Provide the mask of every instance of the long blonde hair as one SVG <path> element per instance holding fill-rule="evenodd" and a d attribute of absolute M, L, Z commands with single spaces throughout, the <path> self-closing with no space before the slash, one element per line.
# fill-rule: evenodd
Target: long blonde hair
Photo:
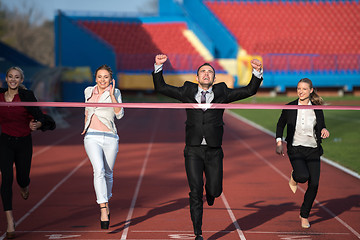
<path fill-rule="evenodd" d="M 316 105 L 323 105 L 324 103 L 324 102 L 323 98 L 318 95 L 315 88 L 313 88 L 312 80 L 311 82 L 311 80 L 307 78 L 305 78 L 301 79 L 298 83 L 303 82 L 309 84 L 310 90 L 312 87 L 314 92 L 310 93 L 310 101 L 314 103 Z"/>

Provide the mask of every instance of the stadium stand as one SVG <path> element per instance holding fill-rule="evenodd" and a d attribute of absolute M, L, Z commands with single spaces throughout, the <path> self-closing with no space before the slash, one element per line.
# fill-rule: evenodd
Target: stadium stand
<path fill-rule="evenodd" d="M 151 23 L 103 21 L 82 21 L 80 20 L 76 23 L 86 28 L 104 40 L 113 47 L 117 55 L 117 68 L 119 72 L 148 72 L 153 70 L 152 64 L 155 55 L 160 52 L 167 53 L 171 62 L 172 71 L 179 72 L 191 72 L 205 61 L 191 44 L 184 36 L 183 31 L 187 29 L 186 22 Z M 220 70 L 222 69 L 217 62 L 211 62 Z"/>
<path fill-rule="evenodd" d="M 147 17 L 136 17 L 69 15 L 60 12 L 55 20 L 56 46 L 56 66 L 89 66 L 93 72 L 101 64 L 108 63 L 117 73 L 121 88 L 149 90 L 153 88 L 149 73 L 153 70 L 153 63 L 155 54 L 162 52 L 170 56 L 166 68 L 167 73 L 173 74 L 175 79 L 186 80 L 193 80 L 195 69 L 205 61 L 213 64 L 218 73 L 225 74 L 218 79 L 229 79 L 225 81 L 232 86 L 244 85 L 251 74 L 250 58 L 259 58 L 264 62 L 265 80 L 260 88 L 265 91 L 285 92 L 287 88 L 294 88 L 299 79 L 305 77 L 311 78 L 319 88 L 334 88 L 335 92 L 351 91 L 360 87 L 360 45 L 358 41 L 360 37 L 360 6 L 358 0 L 313 0 L 308 1 L 290 0 L 159 0 L 159 15 Z M 206 55 L 199 49 L 207 49 Z M 200 42 L 200 47 L 194 42 Z"/>
<path fill-rule="evenodd" d="M 229 30 L 235 37 L 239 45 L 250 54 L 258 54 L 263 56 L 264 64 L 268 66 L 267 70 L 276 71 L 359 71 L 359 65 L 360 45 L 358 41 L 360 37 L 360 5 L 354 1 L 248 1 L 205 1 L 206 5 Z"/>

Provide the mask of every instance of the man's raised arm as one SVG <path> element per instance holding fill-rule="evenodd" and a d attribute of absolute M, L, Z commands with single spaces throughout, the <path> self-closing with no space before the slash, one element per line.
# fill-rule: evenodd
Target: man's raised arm
<path fill-rule="evenodd" d="M 169 97 L 174 98 L 180 100 L 181 95 L 178 87 L 172 86 L 165 83 L 162 73 L 163 68 L 163 64 L 167 61 L 168 57 L 164 54 L 159 54 L 155 56 L 155 62 L 154 67 L 155 69 L 153 73 L 152 72 L 153 77 L 153 81 L 155 90 L 156 91 Z"/>

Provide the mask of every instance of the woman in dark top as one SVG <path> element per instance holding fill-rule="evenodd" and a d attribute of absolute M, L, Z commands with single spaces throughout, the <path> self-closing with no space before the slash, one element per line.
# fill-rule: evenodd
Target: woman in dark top
<path fill-rule="evenodd" d="M 15 163 L 16 173 L 16 178 L 17 182 L 20 187 L 20 194 L 25 201 L 29 197 L 30 171 L 32 155 L 32 143 L 31 132 L 39 129 L 44 130 L 53 130 L 55 127 L 55 123 L 51 117 L 42 113 L 39 107 L 8 106 L 0 107 L 0 124 L 1 128 L 0 143 L 0 168 L 2 181 L 1 186 L 1 195 L 3 206 L 6 216 L 8 226 L 7 227 L 6 238 L 11 239 L 15 237 L 15 224 L 12 212 L 12 195 L 13 173 L 13 166 Z M 11 67 L 6 74 L 6 78 L 7 88 L 0 88 L 0 102 L 33 102 L 37 101 L 32 91 L 26 89 L 22 84 L 24 80 L 24 75 L 22 70 L 18 67 Z"/>
<path fill-rule="evenodd" d="M 329 137 L 329 132 L 326 128 L 324 119 L 324 115 L 322 110 L 305 109 L 289 110 L 284 109 L 282 112 L 277 124 L 276 135 L 276 152 L 284 157 L 282 142 L 283 130 L 287 124 L 287 152 L 293 169 L 289 183 L 291 190 L 295 193 L 297 189 L 297 184 L 308 182 L 308 187 L 305 194 L 303 203 L 300 210 L 300 218 L 302 228 L 310 228 L 308 217 L 314 201 L 317 194 L 320 175 L 320 157 L 323 153 L 320 140 Z M 323 105 L 323 100 L 314 91 L 311 79 L 305 78 L 298 81 L 297 89 L 298 99 L 287 104 L 289 105 Z"/>

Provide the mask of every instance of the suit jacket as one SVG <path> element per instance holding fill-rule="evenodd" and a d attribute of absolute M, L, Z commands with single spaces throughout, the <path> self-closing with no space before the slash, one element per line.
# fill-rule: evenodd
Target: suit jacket
<path fill-rule="evenodd" d="M 186 140 L 185 138 L 186 145 L 195 146 L 201 145 L 204 136 L 208 146 L 213 147 L 219 147 L 222 145 L 223 131 L 223 124 L 224 126 L 223 117 L 224 109 L 211 109 L 204 111 L 201 109 L 186 109 L 187 116 L 186 125 Z M 163 77 L 163 71 L 156 73 L 152 72 L 155 90 L 169 97 L 174 98 L 184 103 L 197 103 L 195 96 L 198 90 L 198 84 L 186 81 L 182 87 L 177 87 L 166 84 Z M 232 89 L 228 88 L 225 83 L 214 84 L 212 88 L 214 95 L 213 103 L 228 103 L 250 97 L 256 93 L 260 85 L 262 80 L 253 75 L 249 84 L 245 87 Z"/>
<path fill-rule="evenodd" d="M 56 128 L 56 124 L 52 117 L 48 115 L 43 113 L 39 107 L 33 106 L 25 106 L 25 109 L 35 118 L 33 119 L 42 123 L 42 125 L 40 129 L 43 131 L 49 130 L 53 130 Z M 22 102 L 37 102 L 37 100 L 33 92 L 30 90 L 19 88 L 19 97 Z M 0 92 L 3 93 L 7 91 L 9 89 L 5 88 L 0 88 Z"/>
<path fill-rule="evenodd" d="M 298 109 L 283 109 L 282 112 L 277 124 L 276 133 L 276 138 L 282 138 L 285 125 L 287 125 L 287 135 L 285 140 L 287 141 L 287 146 L 288 150 L 292 148 L 292 145 L 295 132 L 297 116 L 298 111 L 296 110 Z M 321 129 L 326 128 L 323 111 L 321 110 L 314 110 L 316 118 L 316 124 L 314 127 L 316 140 L 318 147 L 320 150 L 322 156 L 322 152 L 321 141 L 322 143 L 321 134 Z M 298 99 L 294 100 L 286 105 L 298 105 Z"/>

